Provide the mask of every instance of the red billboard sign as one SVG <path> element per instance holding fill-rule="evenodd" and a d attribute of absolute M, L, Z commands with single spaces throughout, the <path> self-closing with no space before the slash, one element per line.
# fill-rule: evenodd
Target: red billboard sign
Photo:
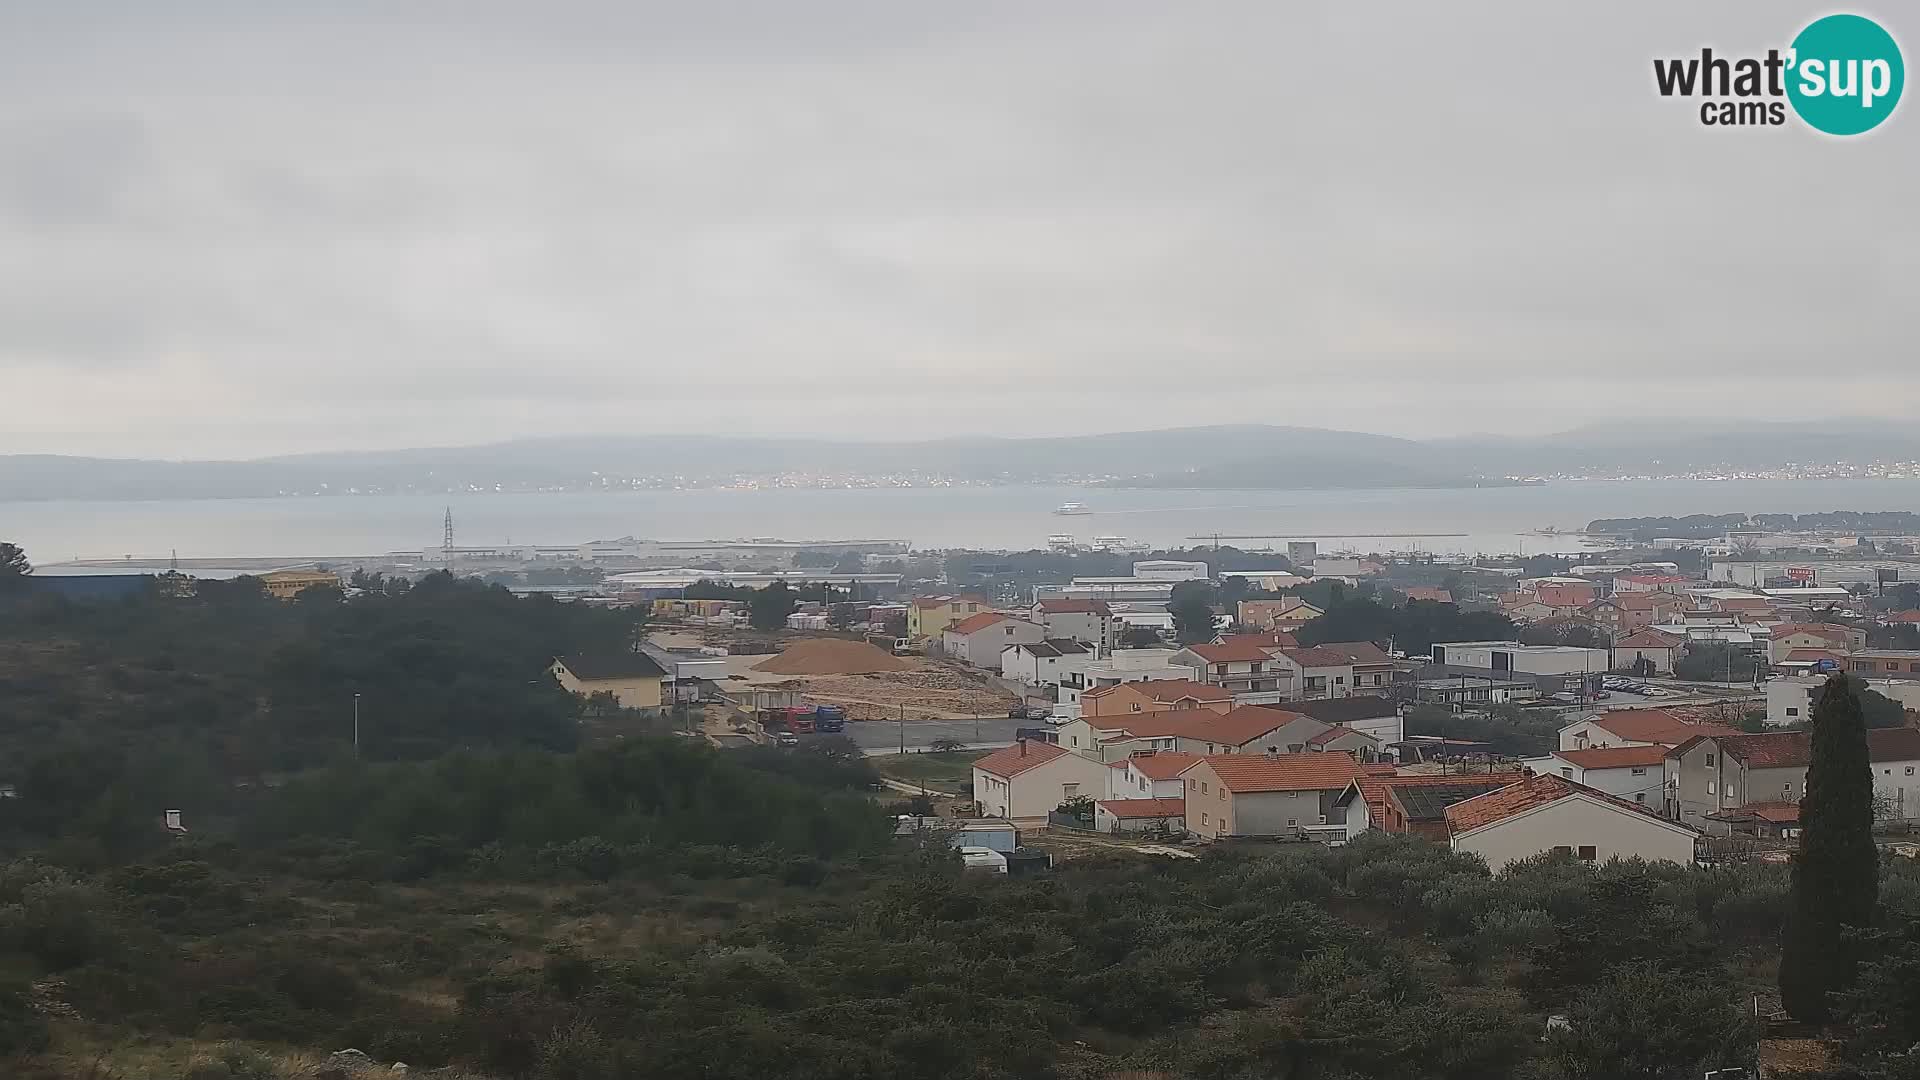
<path fill-rule="evenodd" d="M 1801 582 L 1808 582 L 1813 580 L 1815 576 L 1815 569 L 1808 567 L 1789 567 L 1787 571 L 1787 577 L 1791 580 Z"/>

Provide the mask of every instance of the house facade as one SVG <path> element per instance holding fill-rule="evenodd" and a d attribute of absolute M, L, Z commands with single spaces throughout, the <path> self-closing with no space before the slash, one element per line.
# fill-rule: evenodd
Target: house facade
<path fill-rule="evenodd" d="M 1000 659 L 1001 677 L 1031 686 L 1057 686 L 1072 674 L 1078 672 L 1092 656 L 1091 649 L 1077 641 L 1065 639 L 1048 639 L 1037 642 L 1008 645 L 1003 649 Z"/>
<path fill-rule="evenodd" d="M 1674 662 L 1683 654 L 1685 639 L 1648 628 L 1614 640 L 1612 670 L 1637 673 L 1645 668 L 1651 675 L 1668 675 L 1672 673 Z"/>
<path fill-rule="evenodd" d="M 1700 827 L 1712 816 L 1752 804 L 1795 802 L 1803 798 L 1811 751 L 1810 735 L 1805 730 L 1695 738 L 1668 751 L 1665 762 L 1665 813 L 1669 818 Z M 1877 817 L 1906 820 L 1920 819 L 1920 728 L 1887 728 L 1867 731 L 1869 764 L 1873 779 Z"/>
<path fill-rule="evenodd" d="M 1578 750 L 1562 750 L 1546 756 L 1523 761 L 1522 766 L 1536 774 L 1554 774 L 1636 804 L 1658 810 L 1664 805 L 1666 747 L 1655 744 Z"/>
<path fill-rule="evenodd" d="M 1339 797 L 1360 774 L 1351 756 L 1340 753 L 1270 755 L 1258 754 L 1205 757 L 1182 774 L 1187 783 L 1185 820 L 1189 834 L 1212 840 L 1230 836 L 1271 836 L 1306 835 L 1341 843 L 1347 837 L 1343 813 L 1338 804 Z"/>
<path fill-rule="evenodd" d="M 1106 686 L 1083 692 L 1079 697 L 1083 718 L 1123 716 L 1147 712 L 1202 708 L 1225 712 L 1235 707 L 1231 692 L 1187 679 L 1152 679 Z"/>
<path fill-rule="evenodd" d="M 1731 735 L 1739 732 L 1721 725 L 1692 723 L 1668 710 L 1632 708 L 1611 710 L 1580 718 L 1559 730 L 1559 750 L 1570 750 L 1630 746 L 1674 746 L 1700 735 Z"/>
<path fill-rule="evenodd" d="M 1450 844 L 1455 851 L 1480 855 L 1495 874 L 1516 861 L 1552 851 L 1590 862 L 1635 858 L 1688 865 L 1693 862 L 1698 831 L 1559 775 L 1535 775 L 1517 783 L 1446 807 Z"/>
<path fill-rule="evenodd" d="M 665 670 L 644 653 L 634 652 L 606 655 L 578 655 L 554 658 L 549 670 L 563 688 L 583 698 L 602 693 L 610 693 L 622 708 L 656 711 L 662 707 Z"/>
<path fill-rule="evenodd" d="M 1109 769 L 1098 761 L 1051 744 L 1024 739 L 973 762 L 973 796 L 987 816 L 1018 820 L 1043 819 L 1065 800 L 1081 796 L 1097 799 L 1106 791 Z"/>
<path fill-rule="evenodd" d="M 1285 701 L 1291 696 L 1294 684 L 1293 672 L 1267 649 L 1251 641 L 1239 640 L 1230 643 L 1193 645 L 1178 651 L 1170 659 L 1170 663 L 1187 667 L 1195 673 L 1195 680 L 1227 691 L 1237 702 L 1248 703 Z"/>
<path fill-rule="evenodd" d="M 939 638 L 947 627 L 972 616 L 991 610 L 991 605 L 982 597 L 970 595 L 917 596 L 907 606 L 907 636 L 914 639 Z"/>
<path fill-rule="evenodd" d="M 1116 800 L 1101 800 L 1096 802 L 1095 827 L 1097 832 L 1123 834 L 1155 833 L 1178 834 L 1184 832 L 1185 798 L 1176 796 L 1167 798 L 1151 798 Z"/>
<path fill-rule="evenodd" d="M 1041 600 L 1032 605 L 1029 615 L 1031 621 L 1044 627 L 1047 640 L 1074 640 L 1090 648 L 1098 658 L 1112 653 L 1116 647 L 1119 624 L 1108 604 L 1101 600 L 1055 598 Z"/>
<path fill-rule="evenodd" d="M 941 635 L 941 650 L 943 654 L 974 666 L 998 670 L 1002 653 L 1007 647 L 1019 644 L 1034 644 L 1045 640 L 1045 631 L 1040 625 L 992 612 L 984 612 L 969 617 L 946 628 Z"/>

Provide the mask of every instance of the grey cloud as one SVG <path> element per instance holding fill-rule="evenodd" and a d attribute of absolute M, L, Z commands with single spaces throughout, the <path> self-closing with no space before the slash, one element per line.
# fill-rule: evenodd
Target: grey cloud
<path fill-rule="evenodd" d="M 0 451 L 243 455 L 591 430 L 707 430 L 717 415 L 741 430 L 953 433 L 1105 430 L 1226 421 L 1279 421 L 1423 435 L 1506 427 L 1533 433 L 1621 415 L 1686 417 L 1740 395 L 1751 415 L 1911 414 L 1920 394 L 1910 362 L 1920 218 L 1907 191 L 1917 165 L 1911 104 L 1871 138 L 1838 143 L 1795 129 L 1713 132 L 1651 90 L 1651 57 L 1775 45 L 1820 9 L 1788 4 L 1549 6 L 891 3 L 262 5 L 205 2 L 9 9 L 0 25 L 0 379 Z M 1488 409 L 1497 395 L 1578 407 Z M 1829 403 L 1808 402 L 1811 372 L 1835 390 Z"/>

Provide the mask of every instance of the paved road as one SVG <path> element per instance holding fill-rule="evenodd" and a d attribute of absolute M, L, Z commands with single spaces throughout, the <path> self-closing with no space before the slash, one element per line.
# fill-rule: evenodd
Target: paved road
<path fill-rule="evenodd" d="M 1004 717 L 982 717 L 977 724 L 971 720 L 910 720 L 904 723 L 881 721 L 848 721 L 845 734 L 869 754 L 899 752 L 903 731 L 907 749 L 924 748 L 939 740 L 952 738 L 971 748 L 989 748 L 1010 745 L 1014 742 L 1016 728 L 1044 726 L 1044 722 L 1016 720 Z"/>

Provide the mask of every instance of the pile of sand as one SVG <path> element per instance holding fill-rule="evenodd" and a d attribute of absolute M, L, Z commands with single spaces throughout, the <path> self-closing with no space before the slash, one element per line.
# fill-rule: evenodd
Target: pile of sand
<path fill-rule="evenodd" d="M 845 675 L 906 670 L 914 666 L 869 643 L 829 638 L 801 640 L 774 656 L 753 666 L 754 670 L 786 675 Z"/>

